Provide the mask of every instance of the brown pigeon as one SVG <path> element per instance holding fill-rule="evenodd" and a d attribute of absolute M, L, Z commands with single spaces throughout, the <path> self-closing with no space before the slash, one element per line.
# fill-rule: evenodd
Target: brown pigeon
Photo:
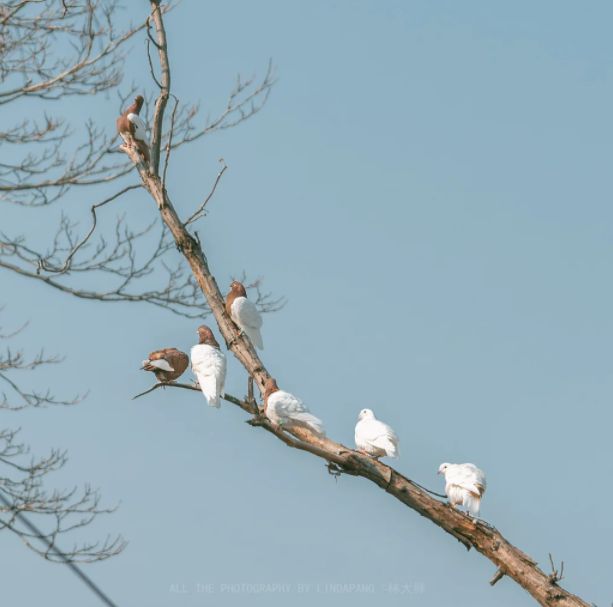
<path fill-rule="evenodd" d="M 139 152 L 148 164 L 150 156 L 149 149 L 147 142 L 146 126 L 139 114 L 143 104 L 144 100 L 143 96 L 138 95 L 133 102 L 119 117 L 116 122 L 118 132 L 127 144 L 131 144 L 130 138 L 134 141 Z"/>
<path fill-rule="evenodd" d="M 230 286 L 230 290 L 226 297 L 226 311 L 233 321 L 250 340 L 253 345 L 261 350 L 264 348 L 260 330 L 263 323 L 262 318 L 254 303 L 247 299 L 247 295 L 244 285 L 238 281 L 233 281 Z"/>
<path fill-rule="evenodd" d="M 143 361 L 142 366 L 142 370 L 150 371 L 154 373 L 159 382 L 164 382 L 174 381 L 179 378 L 186 369 L 189 363 L 189 357 L 183 352 L 175 348 L 165 348 L 150 353 L 148 359 Z"/>

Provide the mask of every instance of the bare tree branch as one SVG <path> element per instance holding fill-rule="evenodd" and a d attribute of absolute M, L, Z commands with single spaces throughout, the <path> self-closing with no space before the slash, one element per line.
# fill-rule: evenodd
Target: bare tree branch
<path fill-rule="evenodd" d="M 463 544 L 468 550 L 472 547 L 488 558 L 499 570 L 526 590 L 540 605 L 566 607 L 588 607 L 587 603 L 557 585 L 559 578 L 557 571 L 550 575 L 545 574 L 534 560 L 507 541 L 497 529 L 481 521 L 477 521 L 455 509 L 450 505 L 436 500 L 399 472 L 373 458 L 355 451 L 324 437 L 317 436 L 305 428 L 281 429 L 258 412 L 251 421 L 253 425 L 262 427 L 289 446 L 303 450 L 326 460 L 333 470 L 368 479 L 406 505 L 430 520 Z M 189 265 L 198 285 L 205 296 L 226 344 L 263 393 L 265 383 L 271 376 L 249 340 L 239 331 L 226 312 L 224 300 L 209 266 L 199 239 L 191 235 L 177 214 L 167 192 L 155 172 L 148 174 L 135 161 L 145 188 L 150 192 L 164 223 L 168 228 Z M 161 60 L 167 69 L 167 42 L 161 26 L 157 31 Z M 163 97 L 169 92 L 162 90 L 158 102 L 162 114 L 164 105 Z M 251 413 L 256 413 L 249 402 L 238 404 Z M 165 85 L 169 86 L 169 77 Z"/>
<path fill-rule="evenodd" d="M 211 189 L 201 204 L 193 214 L 185 221 L 185 226 L 196 221 L 200 218 L 206 214 L 205 208 L 208 203 L 214 195 L 216 191 L 218 185 L 223 175 L 228 168 L 222 157 L 219 161 L 222 165 L 222 167 L 218 173 Z"/>
<path fill-rule="evenodd" d="M 64 466 L 67 460 L 66 452 L 54 449 L 42 457 L 29 457 L 29 447 L 18 439 L 18 430 L 0 429 L 0 490 L 5 498 L 0 506 L 0 531 L 7 530 L 17 535 L 30 548 L 46 559 L 59 562 L 90 562 L 102 560 L 120 553 L 127 543 L 119 536 L 114 538 L 107 537 L 104 541 L 88 542 L 75 546 L 67 552 L 56 550 L 57 540 L 66 534 L 89 525 L 100 515 L 113 512 L 114 508 L 101 507 L 99 493 L 87 485 L 80 491 L 73 489 L 48 491 L 43 487 L 48 475 Z M 81 395 L 71 399 L 57 398 L 48 390 L 43 393 L 23 388 L 13 377 L 16 373 L 34 370 L 42 366 L 59 363 L 61 359 L 56 356 L 46 356 L 42 351 L 32 358 L 27 359 L 21 350 L 13 351 L 8 347 L 5 353 L 0 355 L 0 380 L 11 390 L 11 395 L 4 393 L 0 399 L 0 409 L 16 411 L 26 408 L 54 405 L 75 405 L 83 399 Z M 32 530 L 19 515 L 25 512 L 35 515 L 45 530 L 40 534 Z M 11 397 L 17 397 L 17 402 L 13 403 Z M 34 540 L 43 540 L 42 546 Z"/>
<path fill-rule="evenodd" d="M 0 268 L 37 280 L 58 290 L 80 298 L 107 301 L 146 302 L 192 319 L 209 313 L 207 304 L 190 273 L 177 263 L 176 245 L 162 225 L 157 239 L 154 224 L 138 229 L 131 228 L 125 212 L 116 216 L 114 229 L 96 213 L 98 209 L 132 191 L 122 180 L 134 169 L 132 163 L 116 146 L 117 136 L 111 125 L 100 125 L 91 120 L 82 126 L 69 124 L 68 116 L 57 116 L 45 111 L 40 119 L 30 112 L 19 123 L 0 132 L 0 142 L 13 147 L 7 161 L 0 161 L 0 202 L 23 207 L 26 214 L 29 208 L 61 203 L 78 187 L 89 195 L 92 187 L 102 201 L 89 203 L 92 220 L 84 234 L 64 211 L 55 231 L 49 229 L 50 243 L 34 241 L 28 233 L 11 234 L 9 222 L 3 223 L 0 238 Z M 145 23 L 117 31 L 113 24 L 118 10 L 117 0 L 87 0 L 60 5 L 54 0 L 30 2 L 8 2 L 0 11 L 3 26 L 0 42 L 0 98 L 5 103 L 20 103 L 25 97 L 37 97 L 40 107 L 51 107 L 53 99 L 117 90 L 122 112 L 135 89 L 121 93 L 118 88 L 128 41 L 142 35 L 168 63 L 167 53 L 154 36 L 164 36 L 162 16 L 177 4 L 154 2 Z M 269 82 L 257 92 L 239 79 L 239 87 L 231 92 L 228 104 L 222 115 L 204 127 L 196 127 L 198 108 L 176 102 L 169 118 L 161 96 L 155 104 L 152 133 L 156 157 L 155 167 L 159 167 L 160 149 L 166 149 L 162 179 L 164 184 L 173 150 L 207 133 L 239 123 L 250 115 L 245 106 L 273 83 Z M 30 229 L 29 217 L 14 221 L 20 231 Z M 167 81 L 165 91 L 170 95 L 170 69 L 161 73 Z M 74 49 L 72 59 L 56 50 L 65 47 Z M 145 91 L 145 112 L 153 103 Z M 218 178 L 202 210 L 216 190 Z M 264 308 L 275 309 L 269 302 Z"/>

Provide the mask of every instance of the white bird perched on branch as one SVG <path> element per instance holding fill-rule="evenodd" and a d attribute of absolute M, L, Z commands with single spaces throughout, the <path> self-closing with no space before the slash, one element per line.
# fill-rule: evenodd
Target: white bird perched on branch
<path fill-rule="evenodd" d="M 388 425 L 376 418 L 372 410 L 368 409 L 363 409 L 359 414 L 357 423 L 355 427 L 355 443 L 358 450 L 376 458 L 387 456 L 394 458 L 398 456 L 398 446 L 399 440 L 393 429 Z"/>
<path fill-rule="evenodd" d="M 463 506 L 473 517 L 478 518 L 480 509 L 481 500 L 485 492 L 487 484 L 484 472 L 471 463 L 458 464 L 442 463 L 438 470 L 438 474 L 443 474 L 445 478 L 445 492 L 449 499 L 449 501 L 454 507 Z"/>
<path fill-rule="evenodd" d="M 223 397 L 226 374 L 226 357 L 222 352 L 210 328 L 202 324 L 197 331 L 200 343 L 192 347 L 190 353 L 192 370 L 198 380 L 199 385 L 209 405 L 219 408 L 221 395 Z"/>
<path fill-rule="evenodd" d="M 322 421 L 311 413 L 301 400 L 289 393 L 279 389 L 275 379 L 269 378 L 266 382 L 264 388 L 264 413 L 273 423 L 291 430 L 292 426 L 299 426 L 306 427 L 319 436 L 325 436 L 325 432 Z"/>
<path fill-rule="evenodd" d="M 230 286 L 230 290 L 226 297 L 226 311 L 233 321 L 250 340 L 253 346 L 262 350 L 264 347 L 260 329 L 261 329 L 263 322 L 262 318 L 255 304 L 248 299 L 244 285 L 238 281 L 233 281 Z"/>

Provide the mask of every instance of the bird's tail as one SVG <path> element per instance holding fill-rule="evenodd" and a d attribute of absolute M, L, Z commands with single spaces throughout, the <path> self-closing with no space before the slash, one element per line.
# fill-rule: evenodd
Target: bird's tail
<path fill-rule="evenodd" d="M 478 517 L 480 510 L 480 505 L 481 497 L 467 490 L 464 495 L 463 505 L 470 513 L 474 517 Z"/>
<path fill-rule="evenodd" d="M 389 438 L 385 438 L 382 442 L 381 446 L 385 451 L 388 457 L 394 458 L 398 458 L 398 448 L 396 444 L 391 440 Z"/>
<path fill-rule="evenodd" d="M 264 348 L 263 341 L 260 329 L 250 327 L 243 330 L 247 335 L 254 346 L 255 347 L 261 350 L 265 349 Z"/>
<path fill-rule="evenodd" d="M 301 412 L 303 413 L 298 413 L 293 416 L 293 419 L 297 422 L 306 426 L 316 434 L 320 436 L 325 436 L 325 430 L 322 421 L 318 418 L 310 413 L 306 412 Z"/>
<path fill-rule="evenodd" d="M 200 388 L 207 401 L 208 405 L 216 408 L 220 408 L 220 395 L 217 389 L 217 383 L 214 377 L 209 377 L 199 374 L 197 377 Z"/>

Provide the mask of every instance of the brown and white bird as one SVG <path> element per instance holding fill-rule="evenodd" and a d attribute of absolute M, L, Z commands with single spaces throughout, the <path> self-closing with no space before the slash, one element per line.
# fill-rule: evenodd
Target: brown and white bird
<path fill-rule="evenodd" d="M 139 116 L 144 100 L 143 96 L 138 95 L 133 102 L 119 117 L 116 122 L 118 132 L 127 145 L 131 145 L 130 139 L 133 140 L 139 152 L 148 164 L 150 156 L 146 130 L 146 125 L 142 118 Z"/>
<path fill-rule="evenodd" d="M 263 323 L 262 318 L 254 303 L 247 299 L 247 294 L 244 285 L 238 281 L 233 281 L 230 286 L 230 290 L 226 296 L 226 310 L 233 321 L 250 340 L 254 346 L 260 349 L 264 349 L 263 342 L 260 330 Z"/>
<path fill-rule="evenodd" d="M 175 348 L 165 348 L 150 353 L 147 359 L 142 362 L 142 369 L 154 373 L 159 382 L 164 382 L 174 381 L 179 378 L 186 369 L 189 363 L 189 357 L 183 352 Z"/>
<path fill-rule="evenodd" d="M 198 329 L 199 343 L 191 348 L 191 367 L 198 381 L 201 390 L 210 406 L 220 408 L 220 399 L 224 393 L 227 363 L 226 358 L 212 332 L 208 326 L 202 324 Z"/>
<path fill-rule="evenodd" d="M 275 379 L 269 377 L 264 386 L 264 413 L 273 423 L 291 430 L 294 427 L 306 427 L 319 436 L 325 436 L 325 432 L 322 421 L 311 413 L 301 400 L 289 393 L 279 389 Z"/>

